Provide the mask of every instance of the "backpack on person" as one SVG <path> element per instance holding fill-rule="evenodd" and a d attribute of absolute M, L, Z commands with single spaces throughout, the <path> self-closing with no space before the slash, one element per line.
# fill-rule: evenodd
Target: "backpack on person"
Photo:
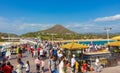
<path fill-rule="evenodd" d="M 59 73 L 56 66 L 56 62 L 54 63 L 55 67 L 54 73 Z M 53 65 L 51 59 L 50 61 L 50 69 L 52 72 L 51 66 Z"/>

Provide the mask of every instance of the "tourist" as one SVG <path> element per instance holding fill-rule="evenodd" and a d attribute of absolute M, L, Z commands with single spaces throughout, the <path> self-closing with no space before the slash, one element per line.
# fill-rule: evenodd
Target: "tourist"
<path fill-rule="evenodd" d="M 12 66 L 12 73 L 18 73 L 14 70 L 14 66 Z"/>
<path fill-rule="evenodd" d="M 43 58 L 41 58 L 40 62 L 42 70 L 42 73 L 44 73 L 44 69 L 45 63 Z"/>
<path fill-rule="evenodd" d="M 88 64 L 84 61 L 83 60 L 83 64 L 81 68 L 82 73 L 86 73 L 88 69 Z"/>
<path fill-rule="evenodd" d="M 22 48 L 20 46 L 18 49 L 18 58 L 22 58 Z"/>
<path fill-rule="evenodd" d="M 66 73 L 73 73 L 72 70 L 70 62 L 67 62 L 66 66 L 67 68 Z"/>
<path fill-rule="evenodd" d="M 40 53 L 41 47 L 38 47 L 38 56 L 40 56 Z"/>
<path fill-rule="evenodd" d="M 27 48 L 29 55 L 30 53 L 30 47 Z"/>
<path fill-rule="evenodd" d="M 71 62 L 72 72 L 75 73 L 75 63 L 76 61 L 74 53 L 71 59 Z"/>
<path fill-rule="evenodd" d="M 59 65 L 59 73 L 64 73 L 64 65 L 65 67 L 64 62 L 65 58 L 63 57 L 62 56 L 61 61 Z"/>
<path fill-rule="evenodd" d="M 33 56 L 36 57 L 37 50 L 35 48 L 34 51 Z"/>
<path fill-rule="evenodd" d="M 44 52 L 43 48 L 41 48 L 40 53 L 40 57 L 43 58 L 44 56 Z"/>
<path fill-rule="evenodd" d="M 48 64 L 49 72 L 51 73 L 55 73 L 56 69 L 56 63 L 54 59 L 54 56 L 51 56 L 49 62 L 48 61 L 49 66 Z"/>
<path fill-rule="evenodd" d="M 98 72 L 100 61 L 98 56 L 95 61 L 95 71 Z"/>
<path fill-rule="evenodd" d="M 54 47 L 53 52 L 53 54 L 55 58 L 56 61 L 57 57 L 57 47 Z"/>
<path fill-rule="evenodd" d="M 8 60 L 7 64 L 11 69 L 12 67 L 12 66 L 10 62 Z"/>
<path fill-rule="evenodd" d="M 26 61 L 25 67 L 26 69 L 26 73 L 30 73 L 30 66 L 29 61 Z"/>
<path fill-rule="evenodd" d="M 32 46 L 31 49 L 32 57 L 34 57 L 34 48 Z"/>
<path fill-rule="evenodd" d="M 7 49 L 6 56 L 6 60 L 10 60 L 11 58 L 11 54 L 10 49 Z"/>
<path fill-rule="evenodd" d="M 0 61 L 0 73 L 2 73 L 2 63 Z"/>
<path fill-rule="evenodd" d="M 23 69 L 24 65 L 24 62 L 20 59 L 22 58 L 18 58 L 18 60 L 20 63 Z"/>
<path fill-rule="evenodd" d="M 61 50 L 59 50 L 58 53 L 58 58 L 59 64 L 63 55 Z"/>
<path fill-rule="evenodd" d="M 20 60 L 18 60 L 17 63 L 18 63 L 16 67 L 16 72 L 19 73 L 23 73 L 22 70 L 22 65 L 20 64 Z"/>
<path fill-rule="evenodd" d="M 75 65 L 75 73 L 78 73 L 79 65 L 78 60 L 76 60 Z"/>
<path fill-rule="evenodd" d="M 36 68 L 36 72 L 39 73 L 40 69 L 40 58 L 38 56 L 35 60 Z"/>
<path fill-rule="evenodd" d="M 2 72 L 0 73 L 11 73 L 12 72 L 12 68 L 10 67 L 8 61 L 6 66 L 6 63 L 3 63 L 1 69 Z"/>

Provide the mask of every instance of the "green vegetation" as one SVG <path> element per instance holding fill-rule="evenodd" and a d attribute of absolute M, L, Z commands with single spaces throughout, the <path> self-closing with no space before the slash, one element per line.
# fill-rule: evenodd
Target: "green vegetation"
<path fill-rule="evenodd" d="M 21 35 L 21 37 L 30 38 L 40 38 L 44 40 L 52 40 L 53 37 L 53 40 L 65 40 L 80 39 L 107 39 L 107 37 L 106 33 L 101 34 L 103 33 L 100 34 L 96 33 L 91 33 L 79 34 L 64 27 L 60 25 L 56 25 L 48 29 L 40 31 L 35 32 L 31 32 Z M 18 36 L 14 34 L 0 33 L 0 37 L 0 41 L 5 41 L 1 39 L 1 37 L 8 37 L 10 34 L 10 37 L 18 37 Z M 110 37 L 108 38 L 112 38 L 112 37 L 120 35 L 120 33 L 115 34 L 117 33 L 113 34 L 109 34 Z"/>
<path fill-rule="evenodd" d="M 107 39 L 107 37 L 106 33 L 104 34 L 91 33 L 79 34 L 64 27 L 60 25 L 56 25 L 52 27 L 46 30 L 45 30 L 34 32 L 27 33 L 22 35 L 22 37 L 29 37 L 40 38 L 44 40 L 52 40 L 52 36 L 53 38 L 53 40 L 64 40 L 79 39 Z M 110 34 L 110 36 L 109 34 L 110 38 L 114 37 L 115 36 L 120 35 L 120 34 Z"/>
<path fill-rule="evenodd" d="M 15 34 L 11 34 L 3 33 L 0 32 L 0 42 L 6 41 L 1 38 L 4 37 L 10 37 L 8 36 L 13 37 L 17 37 L 19 36 Z"/>
<path fill-rule="evenodd" d="M 53 39 L 56 40 L 65 40 L 78 39 L 107 39 L 107 35 L 105 34 L 91 34 L 93 33 L 85 34 L 53 34 L 55 35 L 50 34 L 46 34 L 38 33 L 40 34 L 32 33 L 28 33 L 21 36 L 28 37 L 40 38 L 46 40 L 52 40 L 52 35 L 53 37 Z M 112 38 L 112 37 L 120 35 L 120 34 L 109 34 L 110 37 L 108 38 Z"/>

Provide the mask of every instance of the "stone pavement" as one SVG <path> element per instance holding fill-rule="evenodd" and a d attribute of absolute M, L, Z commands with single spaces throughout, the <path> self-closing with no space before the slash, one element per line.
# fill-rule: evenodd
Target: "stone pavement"
<path fill-rule="evenodd" d="M 29 72 L 34 73 L 36 73 L 36 67 L 34 61 L 35 59 L 31 57 L 31 54 L 25 53 L 24 52 L 22 60 L 25 64 L 27 60 L 30 62 L 30 68 L 31 66 L 30 70 L 32 70 Z M 104 68 L 102 72 L 99 73 L 120 73 L 120 65 L 118 66 L 112 67 Z M 12 55 L 12 59 L 10 61 L 11 63 L 14 67 L 15 69 L 17 62 L 16 55 Z M 45 60 L 45 72 L 43 73 L 49 73 L 48 68 L 48 60 L 49 59 Z M 26 69 L 23 69 L 23 73 L 26 73 L 25 70 Z M 89 72 L 92 73 L 97 73 L 95 72 Z"/>
<path fill-rule="evenodd" d="M 29 61 L 30 65 L 30 72 L 32 73 L 36 73 L 36 67 L 34 62 L 35 58 L 33 58 L 32 59 L 31 54 L 25 53 L 24 52 L 22 60 L 24 63 L 25 64 L 27 60 Z M 12 55 L 12 59 L 10 61 L 11 63 L 14 67 L 15 68 L 17 64 L 17 62 L 16 55 Z M 48 70 L 48 62 L 47 61 L 49 60 L 45 60 L 45 72 L 43 73 L 49 73 Z M 26 69 L 23 69 L 23 73 L 26 73 L 25 70 Z M 41 73 L 41 72 L 40 71 L 40 73 Z"/>

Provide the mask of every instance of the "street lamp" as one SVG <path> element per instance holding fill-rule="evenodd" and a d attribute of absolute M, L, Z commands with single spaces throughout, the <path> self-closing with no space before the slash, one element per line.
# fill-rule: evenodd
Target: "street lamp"
<path fill-rule="evenodd" d="M 41 39 L 41 35 L 42 34 L 38 33 L 38 39 L 42 40 Z"/>
<path fill-rule="evenodd" d="M 106 30 L 107 34 L 107 39 L 109 44 L 109 31 L 113 28 L 106 28 L 103 30 Z"/>
<path fill-rule="evenodd" d="M 52 36 L 52 45 L 53 43 L 53 33 L 51 34 Z"/>
<path fill-rule="evenodd" d="M 52 35 L 52 44 L 54 40 L 54 35 L 57 35 L 54 33 L 50 34 Z"/>
<path fill-rule="evenodd" d="M 8 40 L 10 43 L 10 34 L 8 34 Z"/>

